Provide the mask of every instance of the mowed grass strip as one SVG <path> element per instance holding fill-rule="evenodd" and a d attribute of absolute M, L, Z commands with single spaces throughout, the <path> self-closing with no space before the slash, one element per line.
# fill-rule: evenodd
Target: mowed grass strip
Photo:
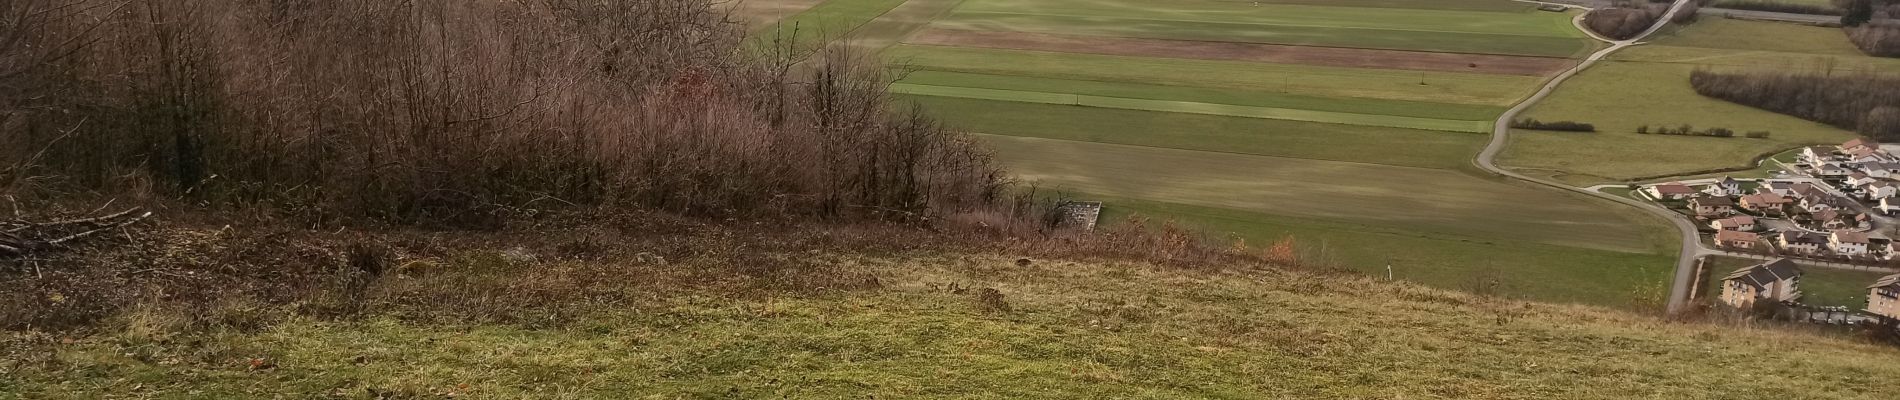
<path fill-rule="evenodd" d="M 1476 239 L 1398 229 L 1389 226 L 1277 215 L 1226 208 L 1197 206 L 1076 192 L 1064 193 L 1074 199 L 1104 202 L 1103 224 L 1116 224 L 1136 215 L 1154 222 L 1170 222 L 1211 232 L 1218 239 L 1239 239 L 1256 247 L 1265 247 L 1289 237 L 1310 259 L 1384 278 L 1389 264 L 1394 278 L 1454 290 L 1478 290 L 1484 282 L 1496 282 L 1489 289 L 1499 295 L 1540 301 L 1577 303 L 1648 310 L 1659 307 L 1672 271 L 1673 249 L 1656 249 L 1650 254 L 1559 246 L 1502 238 Z M 1658 223 L 1647 226 L 1657 235 L 1668 236 L 1667 228 Z"/>
<path fill-rule="evenodd" d="M 919 71 L 937 71 L 1136 83 L 1142 84 L 1247 90 L 1327 97 L 1348 97 L 1493 106 L 1506 106 L 1529 94 L 1541 78 L 1525 76 L 1331 67 L 1210 60 L 1194 60 L 934 46 L 900 45 L 891 47 L 884 56 L 892 64 Z"/>
<path fill-rule="evenodd" d="M 1900 62 L 1857 55 L 1836 55 L 1846 40 L 1837 29 L 1751 21 L 1708 19 L 1655 40 L 1655 45 L 1635 47 L 1578 75 L 1524 115 L 1542 120 L 1570 120 L 1594 123 L 1600 132 L 1582 133 L 1516 130 L 1500 162 L 1509 167 L 1560 178 L 1575 184 L 1592 184 L 1721 168 L 1747 168 L 1754 157 L 1801 145 L 1845 142 L 1855 134 L 1826 125 L 1695 94 L 1687 81 L 1691 72 L 1699 68 L 1748 70 L 1758 68 L 1804 71 L 1888 70 Z M 1770 131 L 1771 137 L 1762 139 L 1645 135 L 1634 133 L 1639 125 L 1676 126 L 1686 124 L 1701 129 L 1720 126 L 1740 132 Z M 1782 50 L 1805 48 L 1816 49 L 1809 53 L 1721 48 L 1691 47 L 1732 42 L 1773 42 L 1783 40 L 1797 42 L 1770 46 Z M 1771 38 L 1758 37 L 1748 32 L 1782 35 Z"/>
<path fill-rule="evenodd" d="M 752 48 L 764 48 L 773 45 L 775 40 L 790 39 L 792 48 L 809 49 L 818 48 L 828 41 L 843 37 L 862 25 L 906 2 L 906 0 L 825 0 L 824 2 L 772 24 L 752 31 Z"/>
<path fill-rule="evenodd" d="M 1243 61 L 1342 67 L 1417 70 L 1545 76 L 1567 69 L 1574 62 L 1560 58 L 1428 52 L 1207 41 L 1192 41 L 1008 32 L 933 29 L 913 36 L 906 42 L 927 45 L 1063 52 L 1127 56 Z"/>
<path fill-rule="evenodd" d="M 1461 53 L 1559 57 L 1578 57 L 1595 48 L 1596 43 L 1587 38 L 1377 29 L 1316 26 L 1298 26 L 1083 16 L 958 12 L 937 21 L 936 27 L 949 29 L 1022 32 L 1159 39 L 1214 41 Z"/>
<path fill-rule="evenodd" d="M 950 97 L 1106 108 L 1254 118 L 1429 130 L 1474 133 L 1490 132 L 1491 123 L 1487 121 L 1467 121 L 1322 111 L 1191 102 L 1112 97 L 1058 93 L 896 83 L 889 89 L 894 93 L 930 96 Z"/>
<path fill-rule="evenodd" d="M 1450 170 L 1325 161 L 981 134 L 1015 175 L 1046 188 L 1147 200 L 1393 227 L 1398 229 L 1466 238 L 1504 238 L 1565 246 L 1643 253 L 1653 250 L 1639 221 L 1605 212 L 1607 205 L 1549 189 L 1532 188 L 1479 178 Z M 1375 142 L 1341 141 L 1334 145 L 1350 148 L 1378 147 Z"/>
<path fill-rule="evenodd" d="M 900 83 L 924 85 L 1066 93 L 1108 97 L 1161 100 L 1324 111 L 1475 121 L 1493 121 L 1506 107 L 1494 106 L 1407 101 L 1361 98 L 1322 97 L 1250 90 L 1162 85 L 1026 76 L 981 74 L 923 70 L 900 72 Z"/>
<path fill-rule="evenodd" d="M 1262 0 L 1257 3 L 1270 4 L 1282 4 L 1372 8 L 1414 9 L 1501 12 L 1522 12 L 1532 10 L 1535 6 L 1529 3 L 1510 1 L 1484 0 Z M 1824 0 L 1807 0 L 1811 1 L 1826 1 Z"/>
<path fill-rule="evenodd" d="M 931 96 L 904 96 L 956 129 L 993 134 L 1155 147 L 1433 168 L 1461 168 L 1469 165 L 1470 158 L 1486 143 L 1484 135 L 1391 128 L 1116 109 Z"/>
<path fill-rule="evenodd" d="M 1220 23 L 1385 30 L 1579 38 L 1585 35 L 1575 29 L 1565 14 L 1525 10 L 1510 13 L 1444 10 L 1322 6 L 1294 4 L 1257 3 L 1236 1 L 1181 0 L 965 0 L 956 13 L 1010 14 Z"/>

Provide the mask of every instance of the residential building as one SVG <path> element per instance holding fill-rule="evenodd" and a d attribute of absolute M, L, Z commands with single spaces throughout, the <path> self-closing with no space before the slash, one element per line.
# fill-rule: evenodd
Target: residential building
<path fill-rule="evenodd" d="M 1724 215 L 1734 212 L 1734 201 L 1724 197 L 1697 197 L 1690 200 L 1688 204 L 1689 209 L 1697 215 L 1707 216 Z"/>
<path fill-rule="evenodd" d="M 1872 163 L 1877 162 L 1890 161 L 1891 157 L 1885 152 L 1875 147 L 1855 147 L 1855 148 L 1843 151 L 1849 162 L 1860 163 Z"/>
<path fill-rule="evenodd" d="M 1743 215 L 1739 215 L 1733 217 L 1715 220 L 1710 223 L 1712 228 L 1719 231 L 1726 230 L 1749 231 L 1755 230 L 1756 225 L 1754 217 Z"/>
<path fill-rule="evenodd" d="M 1900 187 L 1889 181 L 1878 181 L 1862 186 L 1865 197 L 1869 200 L 1882 200 L 1900 194 Z"/>
<path fill-rule="evenodd" d="M 1862 172 L 1852 172 L 1847 175 L 1847 179 L 1845 181 L 1848 185 L 1855 186 L 1862 186 L 1874 183 L 1878 180 Z"/>
<path fill-rule="evenodd" d="M 1797 202 L 1797 206 L 1802 210 L 1808 213 L 1814 213 L 1833 210 L 1837 208 L 1831 195 L 1819 194 L 1821 195 L 1810 195 L 1802 198 Z"/>
<path fill-rule="evenodd" d="M 1751 308 L 1760 301 L 1778 302 L 1799 300 L 1801 296 L 1799 288 L 1801 271 L 1790 259 L 1780 259 L 1739 269 L 1724 277 L 1722 281 L 1723 292 L 1722 299 L 1724 303 L 1737 308 Z"/>
<path fill-rule="evenodd" d="M 1754 249 L 1760 241 L 1759 235 L 1749 232 L 1734 230 L 1719 230 L 1714 236 L 1715 244 L 1720 247 L 1742 249 Z"/>
<path fill-rule="evenodd" d="M 1789 197 L 1794 195 L 1792 188 L 1795 183 L 1779 181 L 1772 181 L 1760 186 L 1756 190 L 1756 194 L 1761 194 L 1772 193 L 1779 196 L 1785 197 Z"/>
<path fill-rule="evenodd" d="M 1703 190 L 1702 192 L 1711 196 L 1724 197 L 1741 195 L 1742 191 L 1740 187 L 1740 182 L 1727 176 L 1725 176 L 1716 181 Z"/>
<path fill-rule="evenodd" d="M 1865 138 L 1857 138 L 1843 143 L 1839 148 L 1842 151 L 1861 149 L 1879 150 L 1881 144 L 1871 139 Z"/>
<path fill-rule="evenodd" d="M 1766 215 L 1779 215 L 1785 211 L 1785 206 L 1791 203 L 1791 199 L 1775 193 L 1773 191 L 1741 196 L 1738 204 L 1743 209 Z"/>
<path fill-rule="evenodd" d="M 1672 182 L 1670 183 L 1660 184 L 1651 186 L 1645 189 L 1652 198 L 1667 200 L 1681 200 L 1694 196 L 1697 192 L 1692 188 L 1678 182 Z"/>
<path fill-rule="evenodd" d="M 1831 157 L 1835 149 L 1822 146 L 1812 146 L 1803 149 L 1798 161 L 1804 162 L 1817 165 L 1828 161 Z"/>
<path fill-rule="evenodd" d="M 1781 231 L 1777 237 L 1777 244 L 1782 250 L 1799 254 L 1818 254 L 1827 244 L 1829 239 L 1826 235 L 1793 229 Z"/>
<path fill-rule="evenodd" d="M 1842 165 L 1834 162 L 1824 162 L 1813 165 L 1812 169 L 1814 174 L 1823 177 L 1843 177 L 1851 172 Z"/>
<path fill-rule="evenodd" d="M 1869 292 L 1867 298 L 1866 312 L 1890 320 L 1900 319 L 1900 273 L 1881 277 L 1872 285 L 1868 287 Z"/>
<path fill-rule="evenodd" d="M 1834 231 L 1829 237 L 1829 248 L 1838 254 L 1848 256 L 1858 256 L 1867 254 L 1869 241 L 1866 234 L 1859 232 L 1840 230 L 1842 231 Z"/>

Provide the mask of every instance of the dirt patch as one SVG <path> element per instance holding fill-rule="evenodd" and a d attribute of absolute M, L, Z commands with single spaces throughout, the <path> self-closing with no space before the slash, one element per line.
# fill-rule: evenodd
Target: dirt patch
<path fill-rule="evenodd" d="M 733 8 L 733 16 L 752 28 L 762 28 L 770 25 L 784 18 L 810 8 L 824 0 L 745 0 Z"/>
<path fill-rule="evenodd" d="M 909 42 L 915 44 L 1132 56 L 1265 62 L 1330 66 L 1540 76 L 1553 74 L 1571 66 L 1572 60 L 1560 58 L 1469 54 L 1240 43 L 1057 35 L 1014 32 L 986 32 L 942 29 L 931 29 L 912 38 Z"/>

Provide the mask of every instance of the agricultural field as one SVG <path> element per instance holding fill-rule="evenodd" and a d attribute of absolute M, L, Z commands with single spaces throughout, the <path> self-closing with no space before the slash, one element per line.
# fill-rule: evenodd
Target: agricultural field
<path fill-rule="evenodd" d="M 1706 18 L 1686 27 L 1663 32 L 1648 45 L 1630 48 L 1578 75 L 1524 115 L 1541 120 L 1572 120 L 1596 124 L 1599 132 L 1583 133 L 1517 130 L 1499 162 L 1507 167 L 1580 185 L 1620 182 L 1718 169 L 1751 167 L 1754 159 L 1804 145 L 1842 142 L 1854 137 L 1851 132 L 1810 121 L 1701 96 L 1689 87 L 1688 75 L 1696 69 L 1737 70 L 1767 69 L 1805 71 L 1900 73 L 1900 60 L 1866 57 L 1856 50 L 1838 29 L 1766 22 Z M 1739 132 L 1770 131 L 1771 137 L 1764 139 L 1645 135 L 1636 133 L 1638 126 L 1678 126 L 1687 124 L 1698 128 L 1725 127 Z"/>
<path fill-rule="evenodd" d="M 1522 186 L 1477 172 L 1470 160 L 1484 147 L 1495 118 L 1551 76 L 1575 65 L 1575 58 L 1601 46 L 1573 26 L 1574 13 L 1539 11 L 1529 4 L 1502 0 L 1269 0 L 1265 1 L 1135 0 L 910 0 L 863 24 L 844 37 L 852 47 L 876 52 L 899 78 L 890 92 L 960 130 L 976 133 L 1020 179 L 1047 190 L 1107 201 L 1110 214 L 1143 213 L 1259 244 L 1295 235 L 1303 242 L 1330 244 L 1335 266 L 1381 273 L 1388 258 L 1403 258 L 1405 279 L 1446 287 L 1493 281 L 1486 289 L 1520 297 L 1638 307 L 1655 306 L 1660 300 L 1630 301 L 1666 282 L 1672 245 L 1662 224 L 1609 203 L 1543 188 Z"/>

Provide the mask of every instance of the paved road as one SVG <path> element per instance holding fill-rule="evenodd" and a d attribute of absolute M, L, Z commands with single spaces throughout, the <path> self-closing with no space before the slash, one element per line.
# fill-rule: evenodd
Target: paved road
<path fill-rule="evenodd" d="M 1511 122 L 1523 111 L 1546 97 L 1559 85 L 1577 73 L 1609 55 L 1624 48 L 1635 45 L 1661 28 L 1691 0 L 1676 0 L 1669 9 L 1653 26 L 1631 39 L 1619 41 L 1609 41 L 1611 46 L 1592 54 L 1578 65 L 1554 77 L 1534 94 L 1516 105 L 1500 116 L 1496 122 L 1491 140 L 1475 160 L 1478 167 L 1491 172 L 1512 178 L 1597 197 L 1639 208 L 1672 222 L 1681 233 L 1682 247 L 1677 264 L 1677 269 L 1666 309 L 1673 314 L 1687 304 L 1689 289 L 1694 278 L 1696 259 L 1702 254 L 1698 232 L 1694 225 L 1674 212 L 1654 204 L 1577 187 L 1546 179 L 1527 176 L 1495 166 L 1495 159 L 1507 143 Z M 1581 15 L 1573 22 L 1586 32 L 1591 31 L 1581 26 Z"/>

